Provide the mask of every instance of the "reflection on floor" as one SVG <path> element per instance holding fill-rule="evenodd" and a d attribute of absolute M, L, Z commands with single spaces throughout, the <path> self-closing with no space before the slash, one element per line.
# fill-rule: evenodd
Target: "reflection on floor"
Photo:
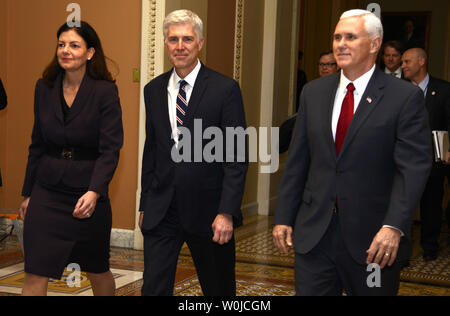
<path fill-rule="evenodd" d="M 290 296 L 295 295 L 294 286 L 293 252 L 288 256 L 284 256 L 274 249 L 271 236 L 271 217 L 254 217 L 245 221 L 245 225 L 236 232 L 236 259 L 237 292 L 239 296 Z M 416 244 L 410 266 L 402 271 L 402 281 L 399 295 L 406 296 L 450 296 L 450 248 L 446 243 L 450 233 L 444 230 L 442 248 L 438 260 L 427 264 L 422 260 L 419 248 Z M 143 257 L 143 252 L 127 249 L 111 248 L 111 266 L 116 282 L 118 296 L 139 296 L 142 285 Z M 13 238 L 0 243 L 0 295 L 16 295 L 20 294 L 23 281 L 23 260 L 21 252 Z M 174 294 L 178 296 L 198 296 L 202 294 L 193 263 L 186 246 L 180 255 L 177 272 Z M 80 285 L 74 288 L 68 288 L 66 280 L 59 281 L 53 280 L 49 286 L 49 295 L 58 295 L 81 296 L 92 295 L 92 291 L 86 277 L 82 274 Z M 415 236 L 417 237 L 418 227 L 415 227 Z M 70 276 L 70 270 L 64 277 Z"/>

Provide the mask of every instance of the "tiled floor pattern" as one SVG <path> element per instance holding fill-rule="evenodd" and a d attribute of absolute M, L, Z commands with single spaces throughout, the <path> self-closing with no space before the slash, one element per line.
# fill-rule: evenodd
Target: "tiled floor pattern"
<path fill-rule="evenodd" d="M 271 219 L 266 217 L 255 217 L 246 221 L 244 226 L 236 232 L 236 251 L 237 261 L 236 265 L 237 287 L 238 296 L 291 296 L 295 294 L 294 287 L 293 253 L 285 257 L 275 250 L 271 238 Z M 421 258 L 418 247 L 415 247 L 415 253 L 410 267 L 402 271 L 402 281 L 399 296 L 450 296 L 450 260 L 449 247 L 442 249 L 439 259 L 432 263 L 425 263 Z M 111 248 L 111 265 L 117 286 L 116 295 L 121 296 L 139 296 L 142 285 L 143 255 L 141 251 L 127 249 Z M 23 282 L 23 259 L 13 239 L 0 244 L 0 295 L 19 295 Z M 178 296 L 200 296 L 202 293 L 188 249 L 184 248 L 179 259 L 174 294 Z M 82 273 L 81 286 L 77 288 L 68 288 L 64 281 L 52 281 L 49 287 L 49 296 L 88 296 L 93 294 L 86 277 Z M 448 232 L 443 235 L 444 239 L 448 238 Z"/>

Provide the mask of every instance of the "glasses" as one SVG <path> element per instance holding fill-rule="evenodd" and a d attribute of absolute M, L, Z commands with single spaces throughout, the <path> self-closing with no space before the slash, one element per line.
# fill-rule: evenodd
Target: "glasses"
<path fill-rule="evenodd" d="M 319 67 L 325 68 L 325 67 L 329 68 L 337 65 L 337 63 L 319 63 L 319 65 L 318 63 Z"/>

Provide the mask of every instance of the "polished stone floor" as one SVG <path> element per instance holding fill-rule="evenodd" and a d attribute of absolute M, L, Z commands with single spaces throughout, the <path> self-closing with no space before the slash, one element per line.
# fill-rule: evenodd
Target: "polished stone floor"
<path fill-rule="evenodd" d="M 244 226 L 236 231 L 236 265 L 237 291 L 239 296 L 291 296 L 295 294 L 294 288 L 293 251 L 287 256 L 281 255 L 273 246 L 271 235 L 271 217 L 258 216 L 247 219 Z M 438 260 L 430 263 L 423 262 L 419 248 L 416 244 L 410 266 L 402 271 L 402 281 L 399 296 L 450 296 L 450 248 L 446 244 L 449 234 L 446 229 L 443 234 L 442 248 Z M 111 266 L 116 282 L 116 296 L 140 296 L 140 289 L 142 285 L 143 257 L 143 252 L 127 249 L 111 248 Z M 14 238 L 10 237 L 0 244 L 0 295 L 20 295 L 23 282 L 23 257 Z M 179 258 L 174 295 L 179 296 L 201 296 L 202 294 L 193 263 L 188 248 L 184 247 Z M 68 270 L 62 280 L 52 280 L 49 286 L 49 296 L 88 296 L 93 294 L 85 274 L 81 275 L 80 284 L 72 288 L 67 285 L 72 273 Z M 419 228 L 415 227 L 416 235 Z"/>

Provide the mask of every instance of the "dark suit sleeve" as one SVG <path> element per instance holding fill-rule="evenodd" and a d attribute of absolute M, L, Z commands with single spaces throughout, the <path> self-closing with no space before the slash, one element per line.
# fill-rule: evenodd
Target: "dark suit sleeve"
<path fill-rule="evenodd" d="M 432 166 L 432 155 L 431 132 L 422 92 L 418 89 L 409 99 L 405 104 L 399 118 L 395 146 L 393 154 L 396 166 L 390 202 L 387 215 L 383 224 L 395 227 L 408 234 L 410 225 L 422 194 Z"/>
<path fill-rule="evenodd" d="M 142 166 L 141 187 L 141 194 L 139 210 L 142 212 L 144 212 L 146 194 L 150 191 L 150 187 L 155 166 L 155 139 L 153 127 L 151 121 L 151 116 L 150 111 L 151 109 L 149 92 L 150 94 L 150 86 L 147 86 L 144 90 L 144 97 L 146 109 L 146 139 L 144 147 Z"/>
<path fill-rule="evenodd" d="M 7 105 L 7 96 L 3 85 L 1 79 L 0 80 L 0 110 L 4 109 Z"/>
<path fill-rule="evenodd" d="M 282 178 L 278 194 L 278 198 L 274 221 L 274 225 L 285 225 L 293 227 L 299 210 L 301 205 L 304 189 L 310 165 L 310 154 L 307 136 L 306 111 L 306 101 L 307 87 L 301 95 L 300 106 L 293 133 L 288 155 L 287 162 Z"/>
<path fill-rule="evenodd" d="M 444 98 L 443 100 L 444 104 L 444 108 L 446 117 L 447 129 L 450 136 L 450 83 L 446 83 L 443 87 Z"/>
<path fill-rule="evenodd" d="M 89 191 L 93 191 L 98 193 L 102 196 L 108 196 L 108 186 L 118 165 L 120 150 L 123 144 L 123 136 L 122 113 L 117 87 L 115 83 L 102 90 L 101 104 L 99 106 L 101 120 L 99 123 L 99 151 L 100 155 L 96 162 L 91 179 Z"/>
<path fill-rule="evenodd" d="M 29 154 L 24 183 L 22 191 L 22 196 L 29 197 L 31 194 L 32 189 L 36 180 L 36 175 L 40 160 L 42 156 L 45 151 L 44 143 L 41 135 L 39 117 L 39 94 L 42 88 L 42 81 L 38 81 L 36 85 L 35 91 L 34 102 L 34 124 L 32 132 L 31 143 L 29 147 Z"/>
<path fill-rule="evenodd" d="M 222 186 L 221 200 L 219 206 L 219 213 L 230 214 L 236 219 L 241 219 L 241 205 L 244 192 L 246 175 L 248 169 L 247 148 L 237 148 L 238 141 L 236 142 L 234 150 L 226 150 L 227 154 L 233 152 L 234 157 L 227 157 L 226 161 L 223 165 L 224 176 Z M 232 86 L 227 98 L 224 102 L 222 109 L 222 118 L 221 127 L 223 131 L 231 127 L 236 129 L 241 128 L 246 129 L 246 125 L 244 109 L 242 97 L 239 85 L 233 80 Z M 239 226 L 241 224 L 235 223 Z"/>

